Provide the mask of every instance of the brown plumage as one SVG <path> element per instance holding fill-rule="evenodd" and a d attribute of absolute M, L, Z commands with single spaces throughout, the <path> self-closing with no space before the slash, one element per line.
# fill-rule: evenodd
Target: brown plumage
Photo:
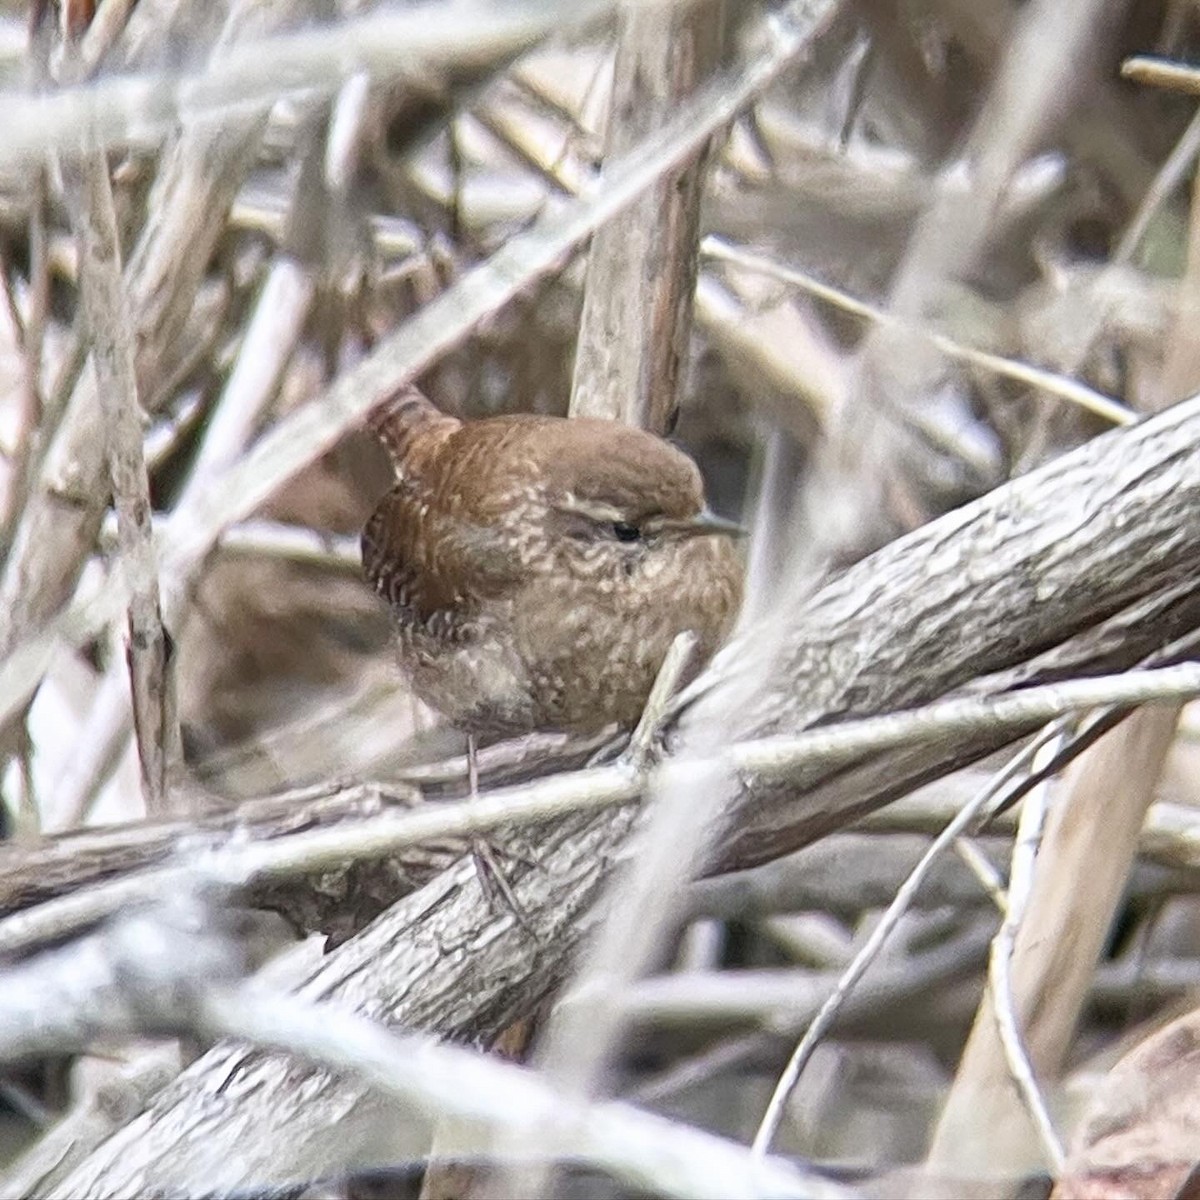
<path fill-rule="evenodd" d="M 370 422 L 392 457 L 398 482 L 382 500 L 362 532 L 364 573 L 394 613 L 400 661 L 417 695 L 467 733 L 508 735 L 537 729 L 591 732 L 613 723 L 629 726 L 636 721 L 674 635 L 691 629 L 699 636 L 699 660 L 708 659 L 729 631 L 741 599 L 741 568 L 728 533 L 733 527 L 706 512 L 699 470 L 689 458 L 658 437 L 609 421 L 508 415 L 467 423 L 445 416 L 411 387 L 380 408 Z"/>

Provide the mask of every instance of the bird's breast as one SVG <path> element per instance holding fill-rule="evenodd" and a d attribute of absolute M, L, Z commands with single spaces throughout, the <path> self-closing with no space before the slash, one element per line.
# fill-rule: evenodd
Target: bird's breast
<path fill-rule="evenodd" d="M 649 556 L 629 571 L 619 565 L 587 574 L 556 572 L 525 589 L 513 605 L 513 634 L 542 726 L 588 731 L 612 723 L 630 726 L 637 720 L 667 651 L 678 634 L 689 629 L 699 637 L 695 666 L 703 665 L 728 634 L 740 600 L 740 568 L 731 545 L 715 540 L 681 547 L 682 553 L 660 559 Z"/>

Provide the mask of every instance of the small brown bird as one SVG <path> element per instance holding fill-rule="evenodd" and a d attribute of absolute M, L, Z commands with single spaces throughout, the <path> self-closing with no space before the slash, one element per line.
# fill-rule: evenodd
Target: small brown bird
<path fill-rule="evenodd" d="M 377 410 L 370 423 L 392 457 L 398 481 L 380 502 L 361 535 L 365 576 L 392 607 L 401 665 L 417 695 L 465 733 L 490 736 L 552 730 L 586 733 L 636 722 L 669 646 L 680 631 L 695 631 L 701 662 L 711 656 L 731 627 L 741 599 L 741 568 L 730 537 L 738 528 L 706 510 L 699 471 L 687 456 L 653 435 L 612 421 L 507 415 L 466 423 L 443 414 L 411 387 Z"/>

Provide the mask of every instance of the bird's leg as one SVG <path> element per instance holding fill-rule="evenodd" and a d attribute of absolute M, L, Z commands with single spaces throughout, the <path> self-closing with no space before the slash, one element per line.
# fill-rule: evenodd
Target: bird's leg
<path fill-rule="evenodd" d="M 479 792 L 479 785 L 477 747 L 475 735 L 468 733 L 467 738 L 467 769 L 469 792 L 471 800 L 477 799 Z"/>
<path fill-rule="evenodd" d="M 537 936 L 527 918 L 503 870 L 497 860 L 495 851 L 485 837 L 473 833 L 470 840 L 472 857 L 480 885 L 493 909 L 499 909 L 501 898 L 519 925 L 537 941 Z M 475 735 L 467 734 L 467 773 L 470 800 L 475 800 L 479 794 L 477 748 Z"/>

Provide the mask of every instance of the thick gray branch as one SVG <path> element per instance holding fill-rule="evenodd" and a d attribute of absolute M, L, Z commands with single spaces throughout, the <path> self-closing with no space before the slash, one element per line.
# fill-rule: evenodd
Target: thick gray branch
<path fill-rule="evenodd" d="M 797 731 L 848 717 L 913 707 L 997 676 L 1029 683 L 1128 667 L 1200 622 L 1200 596 L 1193 579 L 1200 538 L 1200 397 L 1136 427 L 1108 434 L 888 545 L 841 575 L 793 612 L 785 600 L 733 655 L 726 679 L 703 700 L 698 716 L 734 739 Z M 1003 745 L 986 730 L 938 748 L 928 744 L 781 787 L 754 788 L 719 859 L 723 867 L 745 866 L 777 856 L 785 844 L 807 843 L 926 781 Z"/>

